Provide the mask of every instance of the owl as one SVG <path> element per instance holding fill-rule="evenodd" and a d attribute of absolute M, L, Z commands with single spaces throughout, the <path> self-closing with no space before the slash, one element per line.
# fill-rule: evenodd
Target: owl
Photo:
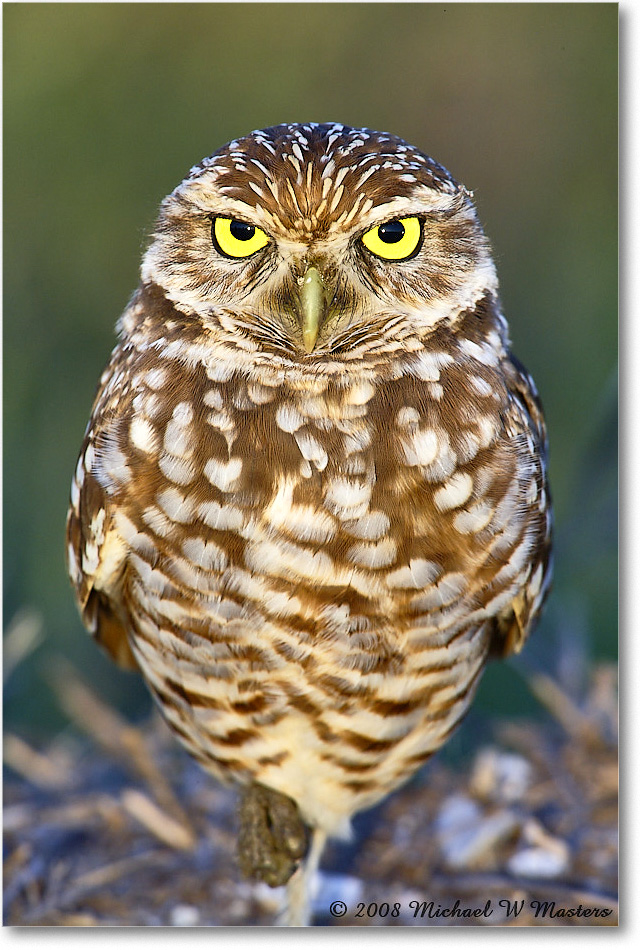
<path fill-rule="evenodd" d="M 214 776 L 241 788 L 240 858 L 244 872 L 280 885 L 290 878 L 290 923 L 305 922 L 308 885 L 328 836 L 348 836 L 351 816 L 372 806 L 405 781 L 448 739 L 470 704 L 487 659 L 521 650 L 549 587 L 551 512 L 547 483 L 545 423 L 532 379 L 511 353 L 491 252 L 468 191 L 437 162 L 394 135 L 328 123 L 278 125 L 234 140 L 197 165 L 164 201 L 141 270 L 141 282 L 118 324 L 119 339 L 100 382 L 72 485 L 67 530 L 67 566 L 85 625 L 118 663 L 139 670 L 179 742 Z"/>

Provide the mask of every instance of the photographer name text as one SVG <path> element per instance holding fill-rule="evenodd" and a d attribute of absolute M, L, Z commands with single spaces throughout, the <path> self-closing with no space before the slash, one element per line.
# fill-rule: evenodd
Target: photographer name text
<path fill-rule="evenodd" d="M 495 902 L 488 899 L 483 906 L 465 906 L 457 899 L 452 905 L 443 905 L 432 900 L 411 900 L 404 905 L 400 902 L 383 902 L 359 903 L 351 910 L 344 901 L 333 901 L 329 908 L 330 914 L 336 918 L 352 915 L 357 918 L 372 918 L 399 917 L 419 919 L 448 919 L 495 918 L 518 919 L 527 905 L 525 900 L 515 900 L 501 899 Z M 606 918 L 613 914 L 612 908 L 584 905 L 568 906 L 562 905 L 555 901 L 543 901 L 531 900 L 527 906 L 535 917 L 554 919 L 571 917 L 584 918 L 588 924 L 590 918 Z"/>

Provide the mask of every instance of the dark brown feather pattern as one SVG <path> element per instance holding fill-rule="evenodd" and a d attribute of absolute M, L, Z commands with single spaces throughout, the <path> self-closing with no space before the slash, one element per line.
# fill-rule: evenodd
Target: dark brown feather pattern
<path fill-rule="evenodd" d="M 445 741 L 468 708 L 487 657 L 522 649 L 550 583 L 550 505 L 546 476 L 546 434 L 533 380 L 511 354 L 490 252 L 468 193 L 434 161 L 393 136 L 329 124 L 279 127 L 239 139 L 200 164 L 164 202 L 137 291 L 119 323 L 119 341 L 99 388 L 75 475 L 68 524 L 68 565 L 86 625 L 118 663 L 138 665 L 178 738 L 218 779 L 263 785 L 294 799 L 306 823 L 329 834 L 345 834 L 352 814 L 373 804 L 406 779 Z M 360 236 L 380 222 L 414 215 L 422 220 L 421 246 L 408 260 L 388 261 L 367 252 Z M 238 218 L 264 230 L 270 243 L 248 259 L 227 260 L 211 246 L 211 221 L 218 215 Z M 310 267 L 320 275 L 327 301 L 312 352 L 303 346 L 297 296 Z"/>

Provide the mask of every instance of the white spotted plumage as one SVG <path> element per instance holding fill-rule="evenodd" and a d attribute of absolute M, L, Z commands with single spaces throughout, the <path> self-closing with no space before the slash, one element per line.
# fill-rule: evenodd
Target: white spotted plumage
<path fill-rule="evenodd" d="M 393 136 L 334 124 L 277 126 L 236 140 L 199 164 L 165 201 L 141 271 L 141 285 L 119 323 L 120 339 L 101 381 L 73 484 L 68 526 L 68 566 L 86 624 L 119 662 L 139 667 L 178 738 L 214 776 L 242 784 L 259 783 L 290 797 L 318 834 L 346 834 L 352 814 L 371 805 L 408 778 L 447 738 L 466 711 L 487 658 L 520 649 L 540 608 L 550 577 L 545 430 L 532 380 L 511 355 L 490 251 L 469 194 L 435 161 Z M 403 260 L 387 260 L 365 249 L 361 236 L 371 228 L 412 216 L 421 221 L 418 246 Z M 268 236 L 259 252 L 235 259 L 217 250 L 211 230 L 218 215 Z M 314 331 L 303 330 L 305 281 L 316 286 Z"/>

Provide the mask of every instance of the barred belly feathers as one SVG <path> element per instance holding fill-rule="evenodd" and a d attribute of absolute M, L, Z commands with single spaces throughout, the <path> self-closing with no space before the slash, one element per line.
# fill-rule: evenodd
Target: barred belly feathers
<path fill-rule="evenodd" d="M 487 659 L 521 650 L 540 608 L 549 583 L 550 514 L 544 424 L 534 383 L 511 353 L 491 255 L 469 193 L 436 162 L 395 136 L 336 124 L 291 125 L 258 131 L 229 144 L 197 166 L 163 203 L 136 292 L 118 324 L 119 341 L 102 377 L 73 481 L 68 522 L 68 565 L 84 623 L 117 662 L 141 671 L 168 724 L 191 754 L 215 777 L 244 789 L 247 822 L 265 826 L 256 843 L 244 828 L 245 870 L 278 885 L 291 875 L 290 922 L 306 921 L 305 843 L 269 841 L 270 813 L 286 802 L 290 818 L 313 833 L 306 873 L 312 874 L 326 836 L 347 836 L 353 814 L 371 806 L 409 778 L 445 742 L 468 708 Z"/>

